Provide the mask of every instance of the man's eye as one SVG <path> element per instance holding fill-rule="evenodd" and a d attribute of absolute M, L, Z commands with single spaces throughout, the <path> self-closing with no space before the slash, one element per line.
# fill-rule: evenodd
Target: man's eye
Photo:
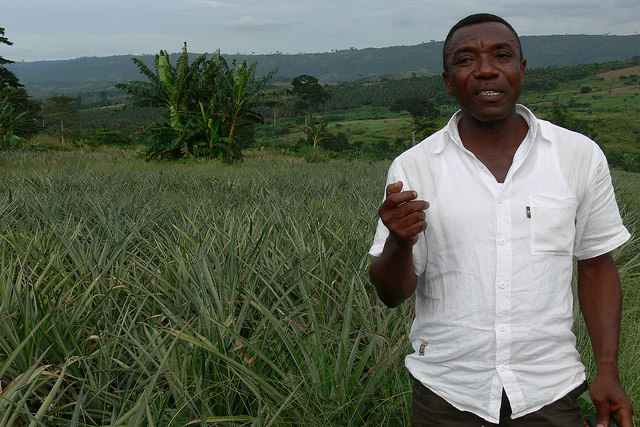
<path fill-rule="evenodd" d="M 456 64 L 463 64 L 471 62 L 474 59 L 470 57 L 461 57 L 456 60 Z"/>

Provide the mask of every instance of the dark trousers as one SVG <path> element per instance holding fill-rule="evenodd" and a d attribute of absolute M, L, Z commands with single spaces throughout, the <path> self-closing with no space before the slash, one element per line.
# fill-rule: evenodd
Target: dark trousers
<path fill-rule="evenodd" d="M 586 382 L 558 400 L 534 412 L 512 420 L 510 416 L 512 411 L 507 397 L 503 390 L 499 424 L 493 424 L 470 412 L 461 411 L 454 407 L 423 385 L 416 379 L 412 377 L 413 385 L 412 410 L 412 427 L 437 427 L 441 426 L 454 427 L 575 427 L 584 427 L 581 409 L 578 398 L 587 388 Z"/>

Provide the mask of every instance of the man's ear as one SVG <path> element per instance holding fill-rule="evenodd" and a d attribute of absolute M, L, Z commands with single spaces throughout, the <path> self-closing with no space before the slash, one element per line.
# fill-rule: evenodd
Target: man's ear
<path fill-rule="evenodd" d="M 521 84 L 524 84 L 524 78 L 527 61 L 524 58 L 521 62 L 520 66 L 521 74 Z"/>
<path fill-rule="evenodd" d="M 454 96 L 453 89 L 447 73 L 446 71 L 443 71 L 442 75 L 443 79 L 448 91 L 451 96 Z"/>

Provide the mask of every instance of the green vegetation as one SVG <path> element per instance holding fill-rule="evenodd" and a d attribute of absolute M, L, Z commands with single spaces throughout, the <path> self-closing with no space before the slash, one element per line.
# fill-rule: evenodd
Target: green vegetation
<path fill-rule="evenodd" d="M 304 115 L 278 83 L 256 65 L 212 55 L 189 56 L 185 47 L 173 66 L 168 52 L 133 61 L 148 80 L 118 84 L 138 102 L 98 78 L 70 94 L 57 72 L 49 71 L 52 100 L 64 100 L 64 110 L 78 113 L 45 117 L 0 57 L 0 239 L 0 426 L 187 425 L 408 425 L 409 383 L 403 362 L 412 312 L 411 302 L 391 311 L 382 307 L 367 279 L 368 254 L 388 161 L 410 146 L 413 130 L 418 140 L 442 126 L 456 109 L 439 76 L 424 71 L 367 80 L 369 66 L 377 64 L 376 76 L 404 71 L 395 68 L 426 57 L 411 47 L 391 48 L 377 59 L 373 49 L 341 51 L 316 55 L 278 55 L 281 60 L 316 64 L 321 80 L 341 80 L 325 54 L 339 59 L 359 81 L 314 87 L 324 102 L 306 103 Z M 637 236 L 640 214 L 640 161 L 640 57 L 625 61 L 528 70 L 522 100 L 539 116 L 594 137 L 615 167 L 614 177 L 624 219 L 635 238 L 614 253 L 622 276 L 624 300 L 620 354 L 621 379 L 636 407 L 640 409 L 640 241 Z M 576 310 L 575 333 L 591 379 L 596 372 L 584 322 Z M 103 72 L 103 58 L 83 58 L 84 69 Z M 143 162 L 132 155 L 144 150 L 148 158 L 180 158 L 172 163 Z M 525 51 L 542 55 L 563 52 L 532 45 L 524 38 Z M 204 158 L 239 158 L 244 151 L 245 161 L 227 165 Z M 409 101 L 418 94 L 431 103 L 415 110 Z M 430 42 L 419 47 L 439 54 L 442 43 Z M 0 43 L 10 44 L 0 27 Z M 572 50 L 584 38 L 574 36 Z M 334 77 L 322 74 L 328 65 Z M 624 39 L 637 44 L 639 36 Z"/>
<path fill-rule="evenodd" d="M 613 167 L 640 173 L 640 110 L 640 57 L 629 60 L 562 68 L 528 69 L 525 78 L 525 88 L 521 101 L 533 110 L 538 116 L 592 137 L 600 144 Z M 384 80 L 326 86 L 332 98 L 321 108 L 321 112 L 329 124 L 326 130 L 344 132 L 350 143 L 350 149 L 343 152 L 341 158 L 391 158 L 410 145 L 412 122 L 410 115 L 391 111 L 399 109 L 398 102 L 411 98 L 411 92 L 435 101 L 441 113 L 437 118 L 427 120 L 427 126 L 417 126 L 417 139 L 422 139 L 446 123 L 451 114 L 458 108 L 448 94 L 440 76 L 425 76 L 396 80 Z M 275 127 L 270 130 L 268 125 L 258 131 L 258 144 L 277 148 L 294 150 L 296 138 L 292 132 L 288 133 L 283 128 L 289 123 L 289 129 L 293 129 L 294 117 L 289 122 L 281 118 L 277 131 Z M 583 87 L 590 87 L 591 91 L 585 91 Z M 286 110 L 280 114 L 286 116 Z"/>
<path fill-rule="evenodd" d="M 640 113 L 640 57 L 632 60 L 557 69 L 547 69 L 533 70 L 525 76 L 525 80 L 531 82 L 522 96 L 523 103 L 533 108 L 537 115 L 592 137 L 601 147 L 614 167 L 629 171 L 640 172 Z M 547 81 L 551 88 L 544 90 L 538 90 L 534 88 Z M 583 87 L 590 87 L 591 91 L 584 91 Z"/>
<path fill-rule="evenodd" d="M 59 121 L 60 127 L 60 136 L 61 144 L 64 144 L 64 139 L 65 131 L 64 122 L 74 117 L 77 112 L 75 104 L 76 104 L 76 99 L 72 97 L 64 95 L 57 96 L 54 96 L 49 98 L 44 110 L 46 117 Z"/>
<path fill-rule="evenodd" d="M 164 111 L 161 122 L 151 124 L 147 132 L 149 146 L 145 152 L 145 158 L 222 157 L 228 160 L 241 158 L 240 135 L 252 123 L 264 123 L 263 117 L 254 108 L 270 103 L 263 88 L 275 71 L 257 80 L 255 75 L 256 63 L 249 66 L 244 62 L 230 65 L 218 53 L 209 59 L 205 53 L 190 63 L 186 43 L 175 67 L 170 63 L 168 53 L 162 50 L 156 57 L 154 72 L 140 60 L 134 57 L 134 61 L 148 81 L 135 81 L 115 85 L 136 98 L 135 105 L 146 107 L 162 107 Z"/>
<path fill-rule="evenodd" d="M 407 425 L 410 383 L 402 361 L 410 347 L 407 338 L 413 311 L 411 302 L 392 310 L 381 307 L 367 276 L 368 258 L 388 162 L 338 162 L 311 165 L 294 159 L 250 158 L 236 165 L 199 161 L 166 164 L 146 163 L 124 154 L 0 151 L 0 286 L 0 425 L 90 426 L 95 425 L 311 425 Z M 614 254 L 621 270 L 624 296 L 620 358 L 621 378 L 636 406 L 640 408 L 640 324 L 639 241 L 637 237 Z M 614 174 L 626 225 L 637 233 L 640 181 L 636 174 Z M 578 318 L 575 328 L 581 352 L 592 378 L 594 366 L 583 322 Z"/>
<path fill-rule="evenodd" d="M 27 118 L 28 112 L 16 113 L 13 105 L 8 102 L 2 102 L 0 105 L 0 149 L 12 148 L 20 146 L 25 139 L 16 134 L 28 119 Z"/>
<path fill-rule="evenodd" d="M 37 112 L 40 108 L 40 104 L 29 99 L 26 91 L 16 75 L 5 66 L 14 62 L 1 56 L 0 57 L 0 148 L 9 148 L 21 145 L 24 139 L 35 133 L 35 122 L 39 116 Z M 3 44 L 10 46 L 13 44 L 5 35 L 5 29 L 0 26 L 0 45 Z"/>
<path fill-rule="evenodd" d="M 326 161 L 334 158 L 351 159 L 390 159 L 411 145 L 413 121 L 409 113 L 391 111 L 395 103 L 418 93 L 433 101 L 440 113 L 439 117 L 421 121 L 416 128 L 416 140 L 420 140 L 444 124 L 457 107 L 447 92 L 440 76 L 414 76 L 398 80 L 384 79 L 359 83 L 348 83 L 323 87 L 331 97 L 325 104 L 318 105 L 310 127 L 304 125 L 304 115 L 296 107 L 296 98 L 283 96 L 281 87 L 266 88 L 271 106 L 257 107 L 254 111 L 264 117 L 274 117 L 261 125 L 249 128 L 238 149 L 274 150 L 280 153 L 320 161 Z M 522 101 L 540 117 L 591 136 L 602 146 L 613 166 L 630 171 L 640 171 L 640 115 L 628 113 L 640 111 L 639 58 L 625 61 L 560 68 L 536 69 L 528 70 Z M 117 106 L 100 106 L 79 110 L 73 129 L 75 146 L 97 148 L 104 144 L 94 143 L 96 129 L 124 132 L 133 148 L 144 143 L 144 134 L 133 133 L 136 129 L 144 127 L 158 119 L 165 107 L 123 108 Z M 193 145 L 200 145 L 205 138 L 193 132 Z M 53 132 L 54 122 L 46 122 L 48 132 Z M 310 154 L 309 148 L 315 142 L 319 149 Z M 196 116 L 191 123 L 204 122 Z"/>
<path fill-rule="evenodd" d="M 419 97 L 413 96 L 414 97 L 399 98 L 391 105 L 390 110 L 395 112 L 406 111 L 412 116 L 412 130 L 411 134 L 412 140 L 412 146 L 416 144 L 416 129 L 422 129 L 423 133 L 430 134 L 438 130 L 434 124 L 436 118 L 440 115 L 440 111 L 434 104 L 432 100 L 423 96 Z M 428 128 L 428 131 L 423 131 Z"/>
<path fill-rule="evenodd" d="M 314 75 L 321 82 L 340 82 L 361 81 L 389 76 L 394 78 L 428 74 L 440 74 L 442 70 L 442 41 L 431 40 L 417 45 L 359 49 L 353 48 L 320 53 L 283 54 L 279 52 L 260 55 L 222 54 L 227 61 L 258 63 L 256 74 L 264 75 L 274 68 L 279 70 L 280 81 L 288 82 L 295 76 L 306 74 Z M 86 57 L 70 60 L 29 62 L 12 64 L 10 68 L 25 82 L 31 95 L 41 99 L 58 94 L 64 94 L 76 97 L 80 89 L 83 100 L 98 97 L 103 93 L 109 97 L 117 95 L 111 89 L 115 83 L 138 79 L 138 70 L 131 64 L 131 55 L 104 57 Z M 560 68 L 573 65 L 607 62 L 626 59 L 640 52 L 640 35 L 621 36 L 611 35 L 554 35 L 550 36 L 525 36 L 520 38 L 530 69 L 555 66 Z M 140 58 L 151 68 L 154 62 L 154 55 L 145 55 Z M 173 53 L 170 60 L 175 61 L 181 53 Z"/>
<path fill-rule="evenodd" d="M 331 97 L 330 95 L 323 86 L 319 84 L 317 78 L 307 75 L 300 75 L 291 80 L 291 94 L 295 99 L 293 106 L 295 112 L 304 112 L 305 122 L 305 126 L 309 125 L 312 119 L 311 114 L 313 109 L 327 102 Z"/>
<path fill-rule="evenodd" d="M 411 146 L 414 137 L 418 141 L 440 128 L 458 107 L 448 93 L 439 75 L 414 74 L 404 78 L 383 77 L 379 79 L 321 86 L 313 76 L 303 75 L 320 96 L 316 101 L 275 81 L 267 81 L 273 74 L 257 79 L 258 64 L 229 64 L 220 55 L 190 57 L 185 47 L 174 68 L 167 53 L 161 51 L 162 67 L 151 68 L 141 59 L 133 60 L 149 81 L 134 81 L 117 85 L 136 97 L 127 100 L 101 93 L 100 98 L 77 98 L 78 115 L 64 131 L 72 139 L 71 148 L 101 150 L 113 142 L 134 150 L 146 144 L 146 158 L 221 157 L 228 159 L 239 158 L 243 150 L 273 151 L 280 154 L 297 156 L 311 162 L 325 162 L 333 159 L 358 160 L 390 159 Z M 522 101 L 540 117 L 590 136 L 600 144 L 614 168 L 640 172 L 640 115 L 631 113 L 640 112 L 640 56 L 628 60 L 563 67 L 536 68 L 527 70 Z M 402 111 L 414 111 L 405 101 L 417 98 L 416 94 L 432 103 L 428 117 L 414 117 Z M 19 140 L 3 147 L 23 146 L 46 150 L 53 144 L 29 143 Z M 43 119 L 41 132 L 53 136 L 57 122 Z M 103 137 L 106 132 L 118 138 Z M 9 110 L 3 117 L 12 117 Z"/>

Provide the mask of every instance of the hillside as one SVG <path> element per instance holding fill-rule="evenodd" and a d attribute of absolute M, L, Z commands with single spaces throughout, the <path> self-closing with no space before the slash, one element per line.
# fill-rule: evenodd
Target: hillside
<path fill-rule="evenodd" d="M 275 68 L 279 70 L 277 78 L 286 81 L 299 74 L 312 74 L 324 82 L 342 82 L 369 79 L 394 74 L 401 75 L 414 72 L 421 74 L 442 72 L 442 41 L 432 41 L 412 46 L 398 46 L 382 48 L 352 49 L 324 53 L 248 55 L 224 55 L 229 59 L 235 58 L 258 63 L 258 72 L 263 74 Z M 70 60 L 54 61 L 22 62 L 9 65 L 34 97 L 43 98 L 53 94 L 66 93 L 74 96 L 83 91 L 104 90 L 119 82 L 140 79 L 137 67 L 133 64 L 129 55 L 105 57 L 87 57 Z M 603 35 L 555 35 L 551 36 L 525 36 L 521 38 L 529 69 L 553 66 L 561 67 L 565 66 L 627 59 L 640 54 L 640 35 L 625 36 Z M 154 54 L 138 57 L 149 65 L 153 64 Z"/>

